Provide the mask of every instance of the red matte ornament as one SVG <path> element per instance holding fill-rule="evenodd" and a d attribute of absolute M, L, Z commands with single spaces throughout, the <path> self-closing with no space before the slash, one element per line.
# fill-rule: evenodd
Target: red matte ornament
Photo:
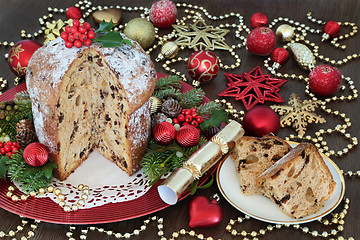
<path fill-rule="evenodd" d="M 280 119 L 277 113 L 268 106 L 262 105 L 264 106 L 256 106 L 250 110 L 245 113 L 242 124 L 245 131 L 246 135 L 253 136 L 257 136 L 261 137 L 270 133 L 277 135 L 280 129 Z"/>
<path fill-rule="evenodd" d="M 322 41 L 326 40 L 331 37 L 332 38 L 337 37 L 340 33 L 340 26 L 338 22 L 334 21 L 327 21 L 323 27 L 323 30 Z"/>
<path fill-rule="evenodd" d="M 175 127 L 170 123 L 168 122 L 161 122 L 155 126 L 153 130 L 153 135 L 156 142 L 162 145 L 167 145 L 169 144 L 175 139 L 176 131 Z"/>
<path fill-rule="evenodd" d="M 200 130 L 192 125 L 187 124 L 187 125 L 182 124 L 184 125 L 178 130 L 176 134 L 176 138 L 179 144 L 184 147 L 189 148 L 194 146 L 198 144 L 200 140 Z"/>
<path fill-rule="evenodd" d="M 24 40 L 15 44 L 10 50 L 8 59 L 8 63 L 10 68 L 14 73 L 16 76 L 20 78 L 25 77 L 26 73 L 26 70 L 30 59 L 35 51 L 42 46 L 41 44 L 35 41 L 31 40 Z"/>
<path fill-rule="evenodd" d="M 217 200 L 213 198 L 210 202 L 207 197 L 203 196 L 197 196 L 190 200 L 188 207 L 189 223 L 190 228 L 194 228 L 198 227 L 207 228 L 215 227 L 220 224 L 223 218 L 223 212 L 219 205 Z"/>
<path fill-rule="evenodd" d="M 287 50 L 285 48 L 279 47 L 280 48 L 275 48 L 272 52 L 270 56 L 271 61 L 274 62 L 273 67 L 274 68 L 276 69 L 280 67 L 281 66 L 285 65 L 289 58 L 289 54 Z"/>
<path fill-rule="evenodd" d="M 250 20 L 250 25 L 254 28 L 262 26 L 267 26 L 268 22 L 268 18 L 267 17 L 264 13 L 259 12 L 254 14 L 253 14 Z"/>
<path fill-rule="evenodd" d="M 45 145 L 42 144 L 38 142 L 36 142 L 29 144 L 24 150 L 23 155 L 25 162 L 29 165 L 34 167 L 38 167 L 44 165 L 48 160 L 49 156 L 49 152 Z"/>
<path fill-rule="evenodd" d="M 80 20 L 82 17 L 82 12 L 79 8 L 75 7 L 71 7 L 66 11 L 66 15 L 67 19 L 73 19 Z"/>
<path fill-rule="evenodd" d="M 337 68 L 330 65 L 321 65 L 317 66 L 310 72 L 309 77 L 309 86 L 312 91 L 317 94 L 323 96 L 328 96 L 332 95 L 340 88 L 342 81 L 341 73 L 340 72 Z"/>
<path fill-rule="evenodd" d="M 190 76 L 196 81 L 198 81 L 202 83 L 204 82 L 208 82 L 214 79 L 217 75 L 220 69 L 218 57 L 210 51 L 204 50 L 199 50 L 192 54 L 189 58 L 187 62 L 187 70 Z"/>
<path fill-rule="evenodd" d="M 262 102 L 262 105 L 265 101 L 280 102 L 284 102 L 283 98 L 278 94 L 281 86 L 287 82 L 287 80 L 271 78 L 269 75 L 264 75 L 259 65 L 252 70 L 248 73 L 245 72 L 241 75 L 226 73 L 223 75 L 228 79 L 229 83 L 227 84 L 228 88 L 217 95 L 225 97 L 235 97 L 235 100 L 241 100 L 248 111 L 257 104 Z"/>

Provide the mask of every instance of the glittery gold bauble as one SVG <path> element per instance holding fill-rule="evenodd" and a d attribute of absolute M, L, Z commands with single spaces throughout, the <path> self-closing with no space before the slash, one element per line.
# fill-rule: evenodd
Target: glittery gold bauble
<path fill-rule="evenodd" d="M 310 70 L 315 67 L 316 62 L 315 58 L 313 54 L 310 49 L 306 46 L 302 44 L 298 43 L 293 43 L 289 44 L 290 49 L 294 56 L 296 61 L 298 62 L 299 66 L 303 68 L 303 69 Z"/>
<path fill-rule="evenodd" d="M 109 8 L 111 9 L 100 10 L 102 11 L 96 11 L 92 14 L 93 18 L 96 23 L 101 23 L 103 20 L 108 23 L 109 23 L 111 19 L 112 21 L 115 25 L 119 25 L 122 17 L 122 11 L 119 9 Z"/>
<path fill-rule="evenodd" d="M 151 46 L 155 39 L 155 30 L 153 25 L 148 20 L 141 18 L 135 18 L 128 22 L 124 30 L 125 35 L 129 38 L 136 41 L 145 49 Z"/>
<path fill-rule="evenodd" d="M 178 52 L 179 48 L 177 44 L 173 42 L 167 42 L 162 46 L 161 51 L 161 52 L 156 59 L 157 62 L 165 58 L 172 58 L 176 56 Z"/>
<path fill-rule="evenodd" d="M 286 42 L 291 40 L 294 36 L 295 35 L 293 27 L 287 24 L 283 24 L 279 26 L 276 31 L 276 35 L 280 41 Z"/>

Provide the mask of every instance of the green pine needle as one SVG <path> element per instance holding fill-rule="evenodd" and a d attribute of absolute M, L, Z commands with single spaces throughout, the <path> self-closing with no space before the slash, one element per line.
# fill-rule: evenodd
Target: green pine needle
<path fill-rule="evenodd" d="M 183 92 L 183 97 L 181 100 L 181 104 L 183 107 L 184 108 L 189 108 L 198 106 L 203 100 L 205 95 L 204 91 L 200 88 L 196 88 L 194 89 L 193 89 L 184 93 Z"/>
<path fill-rule="evenodd" d="M 212 111 L 216 109 L 220 109 L 222 108 L 222 104 L 212 101 L 200 105 L 196 107 L 197 113 L 199 115 L 211 115 Z"/>

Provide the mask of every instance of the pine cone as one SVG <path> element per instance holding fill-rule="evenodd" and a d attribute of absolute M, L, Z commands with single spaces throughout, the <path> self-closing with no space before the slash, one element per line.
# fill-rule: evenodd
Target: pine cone
<path fill-rule="evenodd" d="M 181 112 L 182 108 L 180 104 L 177 100 L 173 99 L 169 99 L 163 102 L 162 107 L 161 111 L 169 117 L 173 118 L 177 117 L 180 112 Z"/>
<path fill-rule="evenodd" d="M 163 113 L 157 113 L 158 114 L 154 114 L 152 117 L 151 123 L 152 127 L 153 127 L 160 123 L 160 122 L 164 122 L 168 117 Z"/>
<path fill-rule="evenodd" d="M 25 149 L 25 147 L 31 143 L 36 142 L 37 139 L 35 129 L 33 123 L 33 122 L 28 119 L 23 119 L 25 120 L 20 120 L 16 128 L 17 132 L 16 139 L 21 149 Z"/>

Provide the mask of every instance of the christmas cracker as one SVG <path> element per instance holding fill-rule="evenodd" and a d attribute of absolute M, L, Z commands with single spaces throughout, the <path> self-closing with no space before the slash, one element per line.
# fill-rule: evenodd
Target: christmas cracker
<path fill-rule="evenodd" d="M 209 141 L 193 154 L 184 162 L 183 166 L 171 174 L 162 184 L 158 186 L 158 191 L 161 198 L 166 204 L 175 205 L 179 197 L 194 181 L 198 179 L 220 160 L 229 150 L 239 138 L 243 136 L 244 131 L 240 123 L 232 121 L 227 125 Z"/>

